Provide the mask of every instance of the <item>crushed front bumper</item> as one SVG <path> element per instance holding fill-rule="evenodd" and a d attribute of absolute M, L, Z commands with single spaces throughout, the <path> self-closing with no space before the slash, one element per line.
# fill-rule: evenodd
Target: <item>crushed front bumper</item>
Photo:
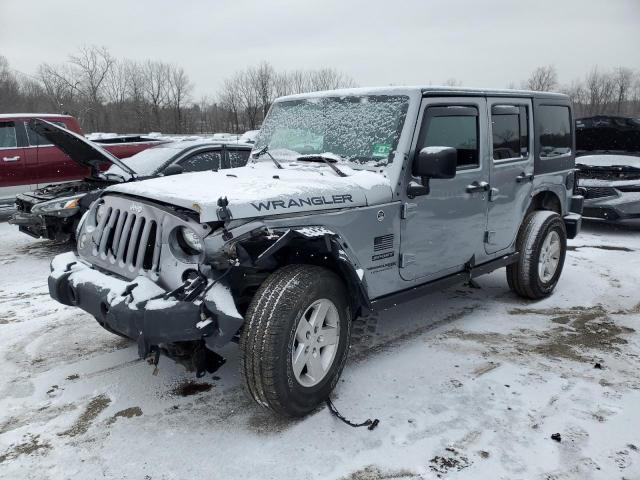
<path fill-rule="evenodd" d="M 20 212 L 16 212 L 9 218 L 8 223 L 18 226 L 20 231 L 36 238 L 39 238 L 47 235 L 47 229 L 44 221 L 41 216 L 29 213 Z"/>
<path fill-rule="evenodd" d="M 629 181 L 617 182 L 605 182 L 586 179 L 580 182 L 580 187 L 584 189 L 585 194 L 583 217 L 591 219 L 595 219 L 613 222 L 634 221 L 640 219 L 640 191 L 627 190 L 630 186 Z"/>
<path fill-rule="evenodd" d="M 48 280 L 49 291 L 52 298 L 63 304 L 78 307 L 94 316 L 99 324 L 107 330 L 129 338 L 137 342 L 139 356 L 144 358 L 154 351 L 172 351 L 171 346 L 183 342 L 202 342 L 210 351 L 231 341 L 244 321 L 238 312 L 218 311 L 215 300 L 183 301 L 172 297 L 149 278 L 140 276 L 131 281 L 122 280 L 94 269 L 83 263 L 72 251 L 55 257 L 51 264 L 51 274 Z"/>

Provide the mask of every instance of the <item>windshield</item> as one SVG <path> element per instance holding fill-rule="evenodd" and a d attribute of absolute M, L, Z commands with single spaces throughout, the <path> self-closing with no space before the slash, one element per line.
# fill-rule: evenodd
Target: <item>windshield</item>
<path fill-rule="evenodd" d="M 130 157 L 121 160 L 124 164 L 136 172 L 140 176 L 146 176 L 155 175 L 160 168 L 181 150 L 170 144 L 146 149 Z M 105 173 L 112 174 L 123 175 L 122 169 L 113 164 Z"/>
<path fill-rule="evenodd" d="M 278 156 L 278 149 L 301 155 L 333 154 L 351 162 L 352 166 L 377 167 L 386 165 L 391 162 L 403 127 L 409 103 L 409 96 L 371 95 L 367 96 L 325 97 L 278 102 L 274 104 L 264 122 L 255 144 L 255 151 L 267 146 L 274 156 Z"/>

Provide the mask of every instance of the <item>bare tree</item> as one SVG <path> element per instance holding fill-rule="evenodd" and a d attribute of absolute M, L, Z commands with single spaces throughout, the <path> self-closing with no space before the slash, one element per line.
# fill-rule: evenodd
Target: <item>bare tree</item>
<path fill-rule="evenodd" d="M 173 114 L 173 131 L 179 133 L 183 133 L 183 109 L 185 105 L 189 100 L 190 93 L 192 89 L 192 85 L 183 68 L 172 65 L 167 65 L 167 72 L 168 79 L 167 98 L 168 105 Z"/>
<path fill-rule="evenodd" d="M 248 80 L 252 83 L 252 87 L 255 91 L 259 103 L 262 110 L 263 119 L 265 117 L 274 99 L 275 84 L 277 76 L 272 66 L 268 63 L 263 61 L 255 68 L 250 68 L 247 72 Z"/>
<path fill-rule="evenodd" d="M 143 82 L 142 86 L 145 99 L 150 104 L 154 121 L 153 128 L 161 128 L 162 123 L 161 118 L 161 112 L 166 102 L 168 90 L 168 69 L 167 65 L 161 62 L 149 60 L 142 65 L 142 76 Z"/>
<path fill-rule="evenodd" d="M 20 92 L 19 83 L 10 69 L 9 63 L 5 57 L 0 55 L 0 111 L 7 111 L 17 108 Z"/>
<path fill-rule="evenodd" d="M 631 69 L 623 67 L 619 67 L 614 71 L 613 78 L 616 100 L 616 113 L 621 114 L 630 95 L 634 80 L 634 73 Z"/>
<path fill-rule="evenodd" d="M 73 72 L 67 64 L 55 65 L 44 63 L 38 67 L 38 76 L 50 104 L 49 108 L 53 108 L 55 112 L 59 110 L 74 111 L 75 96 L 78 91 L 78 81 L 74 80 Z"/>
<path fill-rule="evenodd" d="M 237 75 L 233 78 L 229 78 L 224 81 L 222 91 L 220 95 L 220 103 L 231 113 L 233 127 L 234 131 L 239 131 L 241 103 L 241 99 L 238 82 L 239 82 L 239 75 Z"/>
<path fill-rule="evenodd" d="M 525 83 L 525 88 L 536 91 L 550 91 L 555 89 L 558 84 L 557 73 L 555 69 L 551 64 L 547 66 L 542 66 L 535 69 L 531 74 L 529 78 Z"/>
<path fill-rule="evenodd" d="M 99 129 L 103 107 L 103 94 L 104 84 L 115 62 L 115 60 L 105 47 L 89 46 L 85 46 L 80 48 L 76 54 L 70 55 L 69 62 L 73 69 L 74 78 L 78 79 L 76 87 L 85 101 L 83 107 L 87 114 L 95 129 Z"/>

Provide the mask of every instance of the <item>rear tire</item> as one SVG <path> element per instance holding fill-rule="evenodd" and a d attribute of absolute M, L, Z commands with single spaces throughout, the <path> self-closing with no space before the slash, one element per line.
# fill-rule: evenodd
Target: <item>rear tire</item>
<path fill-rule="evenodd" d="M 244 327 L 240 340 L 240 347 L 242 354 L 241 371 L 248 393 L 259 404 L 284 416 L 299 417 L 308 414 L 326 399 L 337 383 L 347 358 L 351 324 L 351 315 L 344 283 L 336 274 L 322 267 L 310 265 L 289 265 L 278 270 L 268 277 L 256 293 L 248 309 Z"/>
<path fill-rule="evenodd" d="M 518 262 L 507 266 L 507 279 L 510 289 L 522 297 L 530 299 L 541 299 L 551 294 L 557 284 L 561 274 L 566 254 L 566 245 L 567 239 L 566 228 L 562 219 L 558 214 L 552 211 L 534 211 L 527 216 L 521 227 L 517 240 L 516 247 L 520 255 Z"/>

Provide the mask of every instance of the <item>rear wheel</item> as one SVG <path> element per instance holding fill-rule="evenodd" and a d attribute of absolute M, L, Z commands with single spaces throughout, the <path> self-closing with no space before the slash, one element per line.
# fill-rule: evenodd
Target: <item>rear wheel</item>
<path fill-rule="evenodd" d="M 327 398 L 337 382 L 345 363 L 349 344 L 351 316 L 343 282 L 336 274 L 322 267 L 310 265 L 289 265 L 275 272 L 262 284 L 250 304 L 240 342 L 242 354 L 241 371 L 248 392 L 256 402 L 280 414 L 293 417 L 302 416 L 312 411 Z"/>
<path fill-rule="evenodd" d="M 527 216 L 520 230 L 517 241 L 517 249 L 520 253 L 519 261 L 507 267 L 507 279 L 510 288 L 520 296 L 531 299 L 541 299 L 551 294 L 557 284 L 561 274 L 566 254 L 566 244 L 567 238 L 566 229 L 561 217 L 557 213 L 550 211 L 534 211 Z"/>

